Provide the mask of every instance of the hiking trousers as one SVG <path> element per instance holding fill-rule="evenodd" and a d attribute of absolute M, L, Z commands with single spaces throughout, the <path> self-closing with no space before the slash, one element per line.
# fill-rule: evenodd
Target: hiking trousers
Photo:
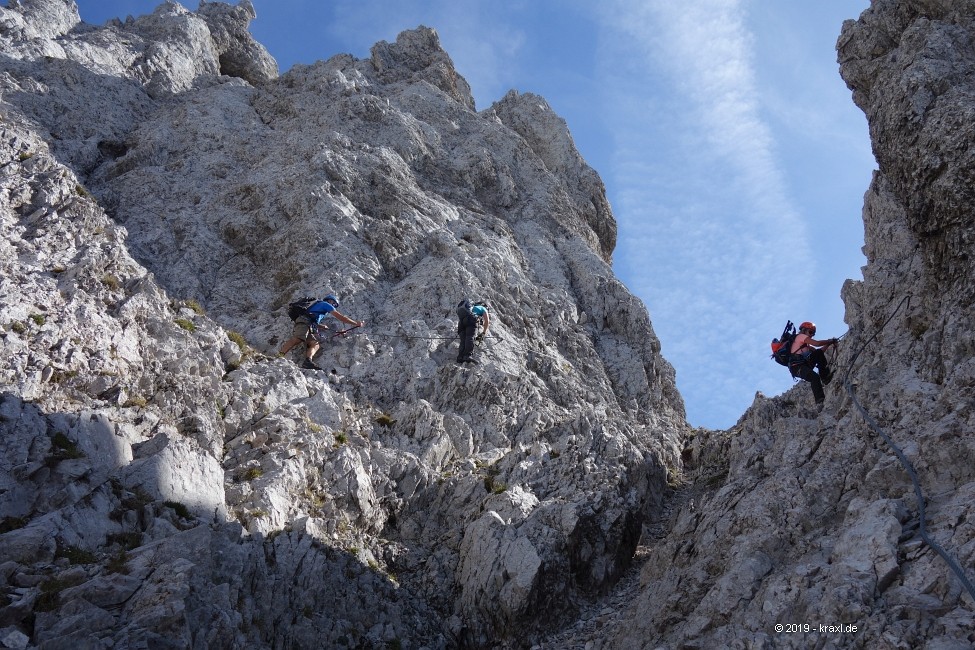
<path fill-rule="evenodd" d="M 791 375 L 809 382 L 817 405 L 823 403 L 825 399 L 824 384 L 828 384 L 832 377 L 824 350 L 820 349 L 815 349 L 805 357 L 803 362 L 790 367 Z"/>
<path fill-rule="evenodd" d="M 458 354 L 457 361 L 459 362 L 472 359 L 476 332 L 479 321 L 475 318 L 465 318 L 460 321 L 458 325 L 457 332 L 460 338 L 460 348 Z"/>

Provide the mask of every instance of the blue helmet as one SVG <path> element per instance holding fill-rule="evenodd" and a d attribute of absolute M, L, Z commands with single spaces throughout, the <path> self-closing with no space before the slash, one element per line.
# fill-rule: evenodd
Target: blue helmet
<path fill-rule="evenodd" d="M 337 296 L 333 294 L 328 294 L 322 299 L 323 301 L 332 302 L 336 308 L 341 304 Z"/>
<path fill-rule="evenodd" d="M 483 304 L 479 303 L 475 303 L 471 310 L 472 313 L 476 316 L 482 316 L 487 312 L 487 308 Z"/>

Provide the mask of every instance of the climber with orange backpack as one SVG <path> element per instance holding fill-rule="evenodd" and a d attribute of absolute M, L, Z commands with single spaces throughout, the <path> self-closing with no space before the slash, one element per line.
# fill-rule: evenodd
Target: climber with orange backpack
<path fill-rule="evenodd" d="M 817 340 L 813 338 L 817 329 L 814 323 L 807 321 L 800 324 L 798 333 L 790 320 L 786 326 L 781 337 L 772 341 L 772 356 L 778 363 L 789 367 L 790 373 L 793 377 L 802 379 L 810 383 L 816 403 L 821 405 L 825 399 L 824 385 L 831 383 L 832 375 L 824 350 L 838 343 L 838 339 Z"/>

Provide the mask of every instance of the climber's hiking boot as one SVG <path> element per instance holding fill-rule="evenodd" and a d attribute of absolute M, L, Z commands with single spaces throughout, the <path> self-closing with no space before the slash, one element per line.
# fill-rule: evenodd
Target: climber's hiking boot
<path fill-rule="evenodd" d="M 322 370 L 322 368 L 307 358 L 301 365 L 301 369 L 318 370 Z"/>

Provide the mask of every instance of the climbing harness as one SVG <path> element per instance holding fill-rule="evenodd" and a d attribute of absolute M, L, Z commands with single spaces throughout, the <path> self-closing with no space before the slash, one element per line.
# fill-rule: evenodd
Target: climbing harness
<path fill-rule="evenodd" d="M 320 345 L 337 337 L 343 337 L 351 331 L 361 327 L 361 325 L 352 326 L 342 330 L 332 332 L 327 326 L 312 325 L 313 329 L 311 335 Z"/>
<path fill-rule="evenodd" d="M 871 417 L 857 399 L 850 377 L 854 365 L 861 352 L 873 341 L 892 319 L 904 304 L 909 301 L 910 295 L 903 298 L 888 318 L 862 346 L 858 349 L 850 360 L 843 384 L 854 405 L 869 427 L 882 438 L 891 449 L 910 477 L 917 502 L 919 519 L 919 533 L 923 541 L 941 557 L 956 575 L 971 597 L 975 602 L 975 588 L 960 565 L 928 534 L 926 522 L 925 501 L 919 479 L 912 464 L 902 451 Z"/>
<path fill-rule="evenodd" d="M 363 325 L 355 325 L 342 330 L 336 332 L 331 335 L 328 339 L 339 337 L 344 337 L 348 333 L 362 326 Z"/>
<path fill-rule="evenodd" d="M 504 339 L 495 335 L 484 335 L 486 336 L 479 337 L 475 339 L 475 348 L 481 350 L 482 354 L 494 355 L 496 354 L 495 347 L 499 341 L 503 343 Z"/>
<path fill-rule="evenodd" d="M 831 374 L 834 376 L 838 375 L 840 369 L 837 360 L 839 355 L 838 346 L 839 341 L 845 337 L 847 333 L 845 333 L 838 337 L 834 337 L 837 343 L 830 346 L 826 353 L 828 356 L 828 360 L 831 370 Z"/>

